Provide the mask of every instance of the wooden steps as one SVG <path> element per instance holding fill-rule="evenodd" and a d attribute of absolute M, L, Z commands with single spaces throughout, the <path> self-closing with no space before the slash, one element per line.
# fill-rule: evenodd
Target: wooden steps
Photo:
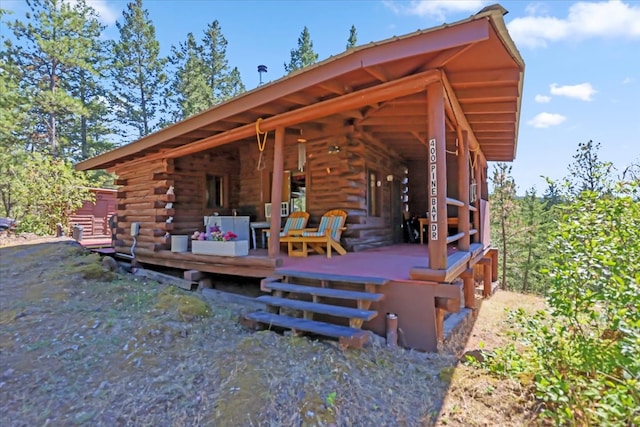
<path fill-rule="evenodd" d="M 295 284 L 281 281 L 289 279 L 271 278 L 262 280 L 261 289 L 269 292 L 273 291 L 274 295 L 265 295 L 257 297 L 256 301 L 263 303 L 268 306 L 269 312 L 261 311 L 245 315 L 242 320 L 245 325 L 256 328 L 259 324 L 288 328 L 296 332 L 307 332 L 334 338 L 338 338 L 341 346 L 361 347 L 370 334 L 360 329 L 363 323 L 371 320 L 377 316 L 378 312 L 370 309 L 372 303 L 380 301 L 384 298 L 384 294 L 375 292 L 381 284 L 355 283 L 348 281 L 320 280 L 319 286 Z M 329 318 L 344 318 L 349 319 L 349 326 L 340 325 L 314 319 L 314 315 L 323 315 Z M 363 287 L 364 291 L 356 290 L 336 289 L 331 287 L 331 283 L 338 283 L 343 287 L 345 283 L 355 286 Z M 302 317 L 293 317 L 281 312 L 282 308 L 302 311 Z M 351 307 L 340 304 L 342 300 L 356 302 L 357 307 Z"/>
<path fill-rule="evenodd" d="M 266 295 L 255 298 L 256 300 L 271 306 L 290 308 L 296 310 L 300 310 L 305 312 L 323 314 L 352 319 L 360 319 L 366 321 L 373 319 L 377 315 L 377 311 L 367 310 L 361 310 L 356 308 L 352 308 L 334 305 L 303 301 L 285 298 L 275 297 Z"/>
<path fill-rule="evenodd" d="M 359 340 L 366 340 L 369 333 L 360 329 L 326 323 L 312 320 L 281 315 L 260 311 L 245 315 L 246 319 L 265 324 L 290 329 L 294 331 L 303 331 L 315 334 L 352 341 Z"/>
<path fill-rule="evenodd" d="M 311 286 L 305 286 L 287 283 L 277 282 L 271 282 L 264 285 L 267 289 L 292 293 L 312 295 L 313 296 L 327 297 L 352 300 L 380 301 L 384 298 L 384 294 L 376 293 L 364 292 L 343 290 L 341 289 L 326 288 Z"/>

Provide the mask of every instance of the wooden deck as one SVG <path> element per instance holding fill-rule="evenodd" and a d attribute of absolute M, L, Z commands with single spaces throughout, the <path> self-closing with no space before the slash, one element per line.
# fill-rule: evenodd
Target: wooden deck
<path fill-rule="evenodd" d="M 387 246 L 354 253 L 350 252 L 343 256 L 336 256 L 329 259 L 321 255 L 312 255 L 303 258 L 283 256 L 283 265 L 275 269 L 274 273 L 278 275 L 294 276 L 304 272 L 306 277 L 317 275 L 317 278 L 326 278 L 330 277 L 334 280 L 375 283 L 380 284 L 392 280 L 410 280 L 409 271 L 414 267 L 422 267 L 427 268 L 429 264 L 428 246 L 413 244 L 398 244 Z M 451 253 L 456 252 L 452 248 Z"/>
<path fill-rule="evenodd" d="M 112 239 L 110 235 L 97 235 L 95 236 L 89 236 L 85 237 L 78 242 L 84 247 L 89 248 L 108 248 L 112 247 Z"/>
<path fill-rule="evenodd" d="M 187 270 L 196 270 L 209 273 L 261 278 L 273 276 L 302 276 L 313 279 L 321 279 L 360 283 L 382 284 L 392 281 L 401 281 L 416 280 L 411 273 L 417 271 L 428 272 L 429 260 L 428 245 L 397 244 L 358 252 L 350 252 L 343 256 L 335 256 L 329 259 L 325 256 L 316 254 L 305 257 L 288 257 L 284 248 L 278 258 L 269 258 L 266 249 L 251 249 L 248 256 L 240 257 L 228 257 L 192 254 L 191 252 L 179 253 L 168 251 L 158 251 L 136 250 L 136 258 L 143 263 Z M 481 251 L 481 247 L 477 244 L 471 252 L 458 252 L 454 246 L 449 247 L 450 264 L 457 269 Z M 442 277 L 451 275 L 442 273 Z"/>

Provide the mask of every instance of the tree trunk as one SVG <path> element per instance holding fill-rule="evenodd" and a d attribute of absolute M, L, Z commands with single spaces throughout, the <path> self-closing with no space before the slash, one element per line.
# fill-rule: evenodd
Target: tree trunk
<path fill-rule="evenodd" d="M 501 217 L 501 223 L 502 245 L 502 284 L 501 282 L 502 289 L 507 289 L 506 285 L 507 257 L 507 250 L 506 227 L 506 217 L 503 212 L 503 214 Z"/>
<path fill-rule="evenodd" d="M 523 280 L 522 293 L 526 293 L 528 289 L 528 276 L 531 266 L 530 266 L 532 254 L 532 239 L 533 238 L 529 237 L 528 242 L 528 249 L 527 258 L 524 271 Z"/>
<path fill-rule="evenodd" d="M 52 106 L 48 114 L 49 139 L 49 143 L 52 153 L 55 157 L 59 156 L 56 137 L 56 120 L 55 113 Z M 53 60 L 51 66 L 51 71 L 49 83 L 49 89 L 52 95 L 55 93 L 57 76 L 56 71 L 57 65 L 57 61 Z"/>

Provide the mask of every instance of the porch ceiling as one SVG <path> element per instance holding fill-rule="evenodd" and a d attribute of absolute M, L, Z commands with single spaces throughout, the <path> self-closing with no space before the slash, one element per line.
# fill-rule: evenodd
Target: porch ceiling
<path fill-rule="evenodd" d="M 502 16 L 503 8 L 493 8 L 456 23 L 418 32 L 377 43 L 372 43 L 344 53 L 241 95 L 227 102 L 130 144 L 76 165 L 79 170 L 107 168 L 145 156 L 160 156 L 175 157 L 250 137 L 251 128 L 259 118 L 267 120 L 305 109 L 312 111 L 317 104 L 317 110 L 286 122 L 287 131 L 296 135 L 302 130 L 305 136 L 319 136 L 331 129 L 348 127 L 355 131 L 361 131 L 392 147 L 406 159 L 419 158 L 426 156 L 425 142 L 427 138 L 427 107 L 426 86 L 397 92 L 384 92 L 380 99 L 362 95 L 362 103 L 353 95 L 369 93 L 377 87 L 431 70 L 441 70 L 448 80 L 467 121 L 487 160 L 508 161 L 515 157 L 524 64 L 507 33 Z M 447 105 L 447 139 L 449 144 L 455 144 L 456 119 L 452 105 Z M 349 103 L 340 103 L 345 98 L 351 99 Z M 325 107 L 332 100 L 331 109 Z M 270 130 L 268 124 L 262 130 Z"/>

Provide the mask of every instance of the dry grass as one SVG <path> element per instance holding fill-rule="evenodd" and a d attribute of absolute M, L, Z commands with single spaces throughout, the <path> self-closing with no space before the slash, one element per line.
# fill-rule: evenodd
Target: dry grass
<path fill-rule="evenodd" d="M 0 411 L 7 426 L 59 425 L 214 426 L 371 426 L 468 425 L 518 425 L 526 421 L 521 391 L 512 385 L 500 383 L 472 367 L 458 366 L 453 354 L 429 354 L 375 347 L 343 352 L 332 342 L 246 330 L 238 324 L 239 315 L 246 307 L 226 301 L 203 301 L 200 296 L 121 274 L 114 277 L 100 268 L 98 257 L 88 255 L 74 243 L 57 242 L 0 248 Z M 469 342 L 473 347 L 485 342 L 502 327 L 496 320 L 503 307 L 515 301 L 502 299 L 509 294 L 500 292 L 484 305 Z"/>

